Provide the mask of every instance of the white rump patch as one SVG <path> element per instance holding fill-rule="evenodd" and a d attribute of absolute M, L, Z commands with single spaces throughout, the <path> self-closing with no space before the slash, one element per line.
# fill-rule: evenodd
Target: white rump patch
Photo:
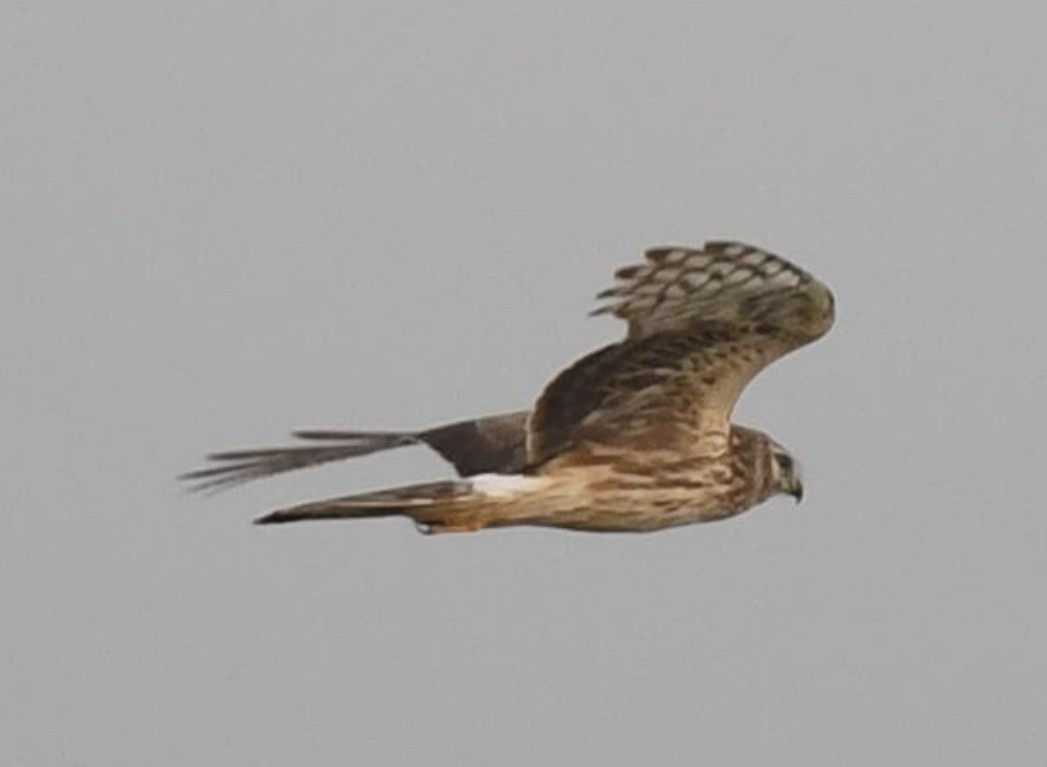
<path fill-rule="evenodd" d="M 520 475 L 481 474 L 470 477 L 469 481 L 473 490 L 482 495 L 494 498 L 509 498 L 535 489 L 546 483 L 542 478 Z"/>

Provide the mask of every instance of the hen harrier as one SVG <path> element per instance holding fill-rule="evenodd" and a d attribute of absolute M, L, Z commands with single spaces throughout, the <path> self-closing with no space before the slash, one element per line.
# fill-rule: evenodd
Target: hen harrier
<path fill-rule="evenodd" d="M 743 388 L 766 364 L 824 335 L 834 322 L 834 300 L 828 288 L 806 272 L 775 255 L 742 243 L 713 241 L 701 248 L 661 247 L 646 251 L 646 263 L 619 269 L 615 286 L 598 294 L 609 301 L 592 313 L 610 313 L 628 322 L 626 338 L 587 355 L 558 375 L 545 389 L 532 410 L 463 421 L 419 432 L 304 431 L 295 434 L 310 445 L 225 452 L 209 456 L 217 465 L 182 475 L 202 488 L 230 485 L 290 470 L 416 443 L 426 443 L 453 464 L 462 478 L 317 501 L 273 512 L 257 520 L 261 525 L 315 519 L 407 516 L 424 532 L 474 531 L 491 526 L 538 525 L 594 531 L 646 531 L 731 517 L 781 492 L 801 499 L 803 487 L 793 457 L 765 433 L 730 423 L 732 409 Z"/>

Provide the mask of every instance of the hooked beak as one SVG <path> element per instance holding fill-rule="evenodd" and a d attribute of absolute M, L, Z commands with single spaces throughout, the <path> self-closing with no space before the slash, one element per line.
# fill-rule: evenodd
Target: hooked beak
<path fill-rule="evenodd" d="M 797 478 L 790 486 L 786 493 L 794 498 L 797 504 L 801 503 L 804 493 L 803 483 Z"/>

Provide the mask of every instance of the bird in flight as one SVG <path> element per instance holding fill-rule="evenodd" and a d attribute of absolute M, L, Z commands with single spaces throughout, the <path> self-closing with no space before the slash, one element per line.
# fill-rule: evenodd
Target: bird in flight
<path fill-rule="evenodd" d="M 598 294 L 604 302 L 593 314 L 609 313 L 628 322 L 626 338 L 586 355 L 555 377 L 546 387 L 531 410 L 477 418 L 416 432 L 301 431 L 298 446 L 227 451 L 210 455 L 211 466 L 181 475 L 200 489 L 224 487 L 283 472 L 413 444 L 427 444 L 455 467 L 460 478 L 310 502 L 273 512 L 256 520 L 260 524 L 343 518 L 407 516 L 425 533 L 460 532 L 516 525 L 535 525 L 590 531 L 648 531 L 732 517 L 779 493 L 800 499 L 804 490 L 795 460 L 765 433 L 730 422 L 733 407 L 746 384 L 772 361 L 825 335 L 835 320 L 831 291 L 813 276 L 777 255 L 739 242 L 711 241 L 700 248 L 658 247 L 647 250 L 644 263 L 618 269 L 614 286 Z"/>

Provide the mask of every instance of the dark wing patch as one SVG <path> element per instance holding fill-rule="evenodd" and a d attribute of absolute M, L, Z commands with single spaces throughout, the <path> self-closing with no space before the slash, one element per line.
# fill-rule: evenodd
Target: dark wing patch
<path fill-rule="evenodd" d="M 458 422 L 424 431 L 420 436 L 422 440 L 455 466 L 460 476 L 467 476 L 484 473 L 514 474 L 521 472 L 527 463 L 526 442 L 526 425 L 529 414 L 528 410 Z"/>

